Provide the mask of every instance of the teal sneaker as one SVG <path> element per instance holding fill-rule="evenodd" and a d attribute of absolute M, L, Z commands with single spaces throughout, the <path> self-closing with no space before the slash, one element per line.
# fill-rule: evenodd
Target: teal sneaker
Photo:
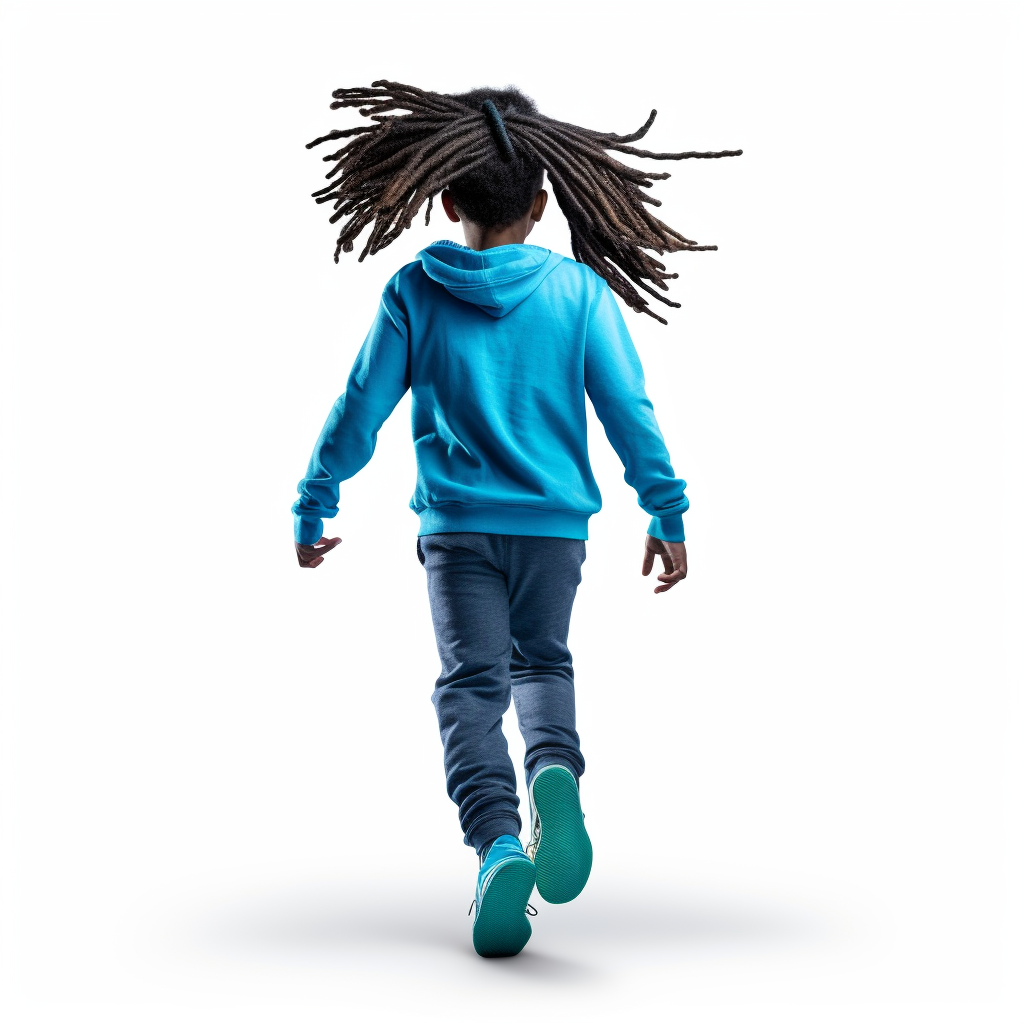
<path fill-rule="evenodd" d="M 474 903 L 476 912 L 473 929 L 473 942 L 476 952 L 483 957 L 497 957 L 514 956 L 522 950 L 531 936 L 532 928 L 528 918 L 529 911 L 537 912 L 527 903 L 535 885 L 536 867 L 524 852 L 518 838 L 504 834 L 493 842 L 481 864 Z"/>
<path fill-rule="evenodd" d="M 538 891 L 545 901 L 556 904 L 569 902 L 578 896 L 586 884 L 592 867 L 592 845 L 584 825 L 577 782 L 571 771 L 559 765 L 549 765 L 537 772 L 529 787 L 531 818 L 531 839 L 526 852 L 536 866 L 536 883 Z"/>

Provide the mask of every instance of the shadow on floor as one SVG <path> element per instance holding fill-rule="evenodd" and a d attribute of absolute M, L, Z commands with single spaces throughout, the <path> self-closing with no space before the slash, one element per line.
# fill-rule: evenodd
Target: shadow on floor
<path fill-rule="evenodd" d="M 483 962 L 508 975 L 555 980 L 584 980 L 597 974 L 591 967 L 547 950 L 571 949 L 585 960 L 594 960 L 594 953 L 641 953 L 655 946 L 664 953 L 674 947 L 775 946 L 819 941 L 827 929 L 822 922 L 808 917 L 676 894 L 662 897 L 646 891 L 589 891 L 568 906 L 550 906 L 535 898 L 540 916 L 533 921 L 534 939 L 519 957 Z M 220 948 L 236 952 L 325 950 L 370 952 L 383 949 L 472 955 L 469 918 L 463 891 L 449 892 L 444 886 L 426 893 L 373 880 L 347 891 L 298 894 L 227 911 L 205 932 Z"/>

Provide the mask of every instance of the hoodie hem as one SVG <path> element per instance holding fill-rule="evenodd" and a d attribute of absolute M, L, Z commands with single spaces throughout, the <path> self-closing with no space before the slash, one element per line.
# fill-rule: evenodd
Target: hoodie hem
<path fill-rule="evenodd" d="M 420 523 L 418 536 L 442 533 L 468 532 L 511 535 L 556 537 L 581 540 L 589 540 L 588 523 L 590 514 L 566 510 L 550 510 L 524 506 L 474 504 L 462 506 L 453 505 L 427 508 L 418 512 Z"/>

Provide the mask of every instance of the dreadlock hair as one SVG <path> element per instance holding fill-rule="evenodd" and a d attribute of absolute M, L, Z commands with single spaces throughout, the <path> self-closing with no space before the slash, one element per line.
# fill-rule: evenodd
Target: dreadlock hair
<path fill-rule="evenodd" d="M 334 90 L 331 108 L 360 107 L 360 114 L 375 123 L 333 131 L 308 143 L 307 148 L 347 137 L 352 140 L 322 159 L 335 165 L 326 173 L 330 184 L 312 194 L 318 203 L 334 202 L 331 224 L 345 218 L 333 256 L 352 251 L 356 237 L 373 223 L 358 260 L 382 250 L 409 227 L 425 202 L 428 225 L 434 196 L 447 186 L 458 209 L 471 221 L 486 227 L 504 227 L 526 215 L 547 171 L 556 201 L 568 220 L 574 259 L 593 268 L 634 311 L 645 313 L 666 324 L 637 288 L 673 308 L 681 305 L 663 296 L 668 280 L 679 277 L 648 253 L 713 250 L 718 246 L 698 245 L 653 216 L 647 208 L 662 203 L 641 190 L 670 174 L 649 172 L 627 166 L 608 154 L 609 150 L 656 160 L 741 156 L 742 151 L 657 153 L 630 146 L 649 132 L 657 113 L 654 109 L 642 127 L 628 136 L 598 132 L 547 118 L 517 89 L 478 89 L 448 96 L 380 79 L 370 86 Z"/>

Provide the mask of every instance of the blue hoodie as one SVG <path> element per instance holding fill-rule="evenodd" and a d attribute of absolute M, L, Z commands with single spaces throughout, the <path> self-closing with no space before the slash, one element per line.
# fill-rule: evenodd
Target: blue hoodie
<path fill-rule="evenodd" d="M 601 508 L 601 497 L 588 458 L 585 395 L 589 396 L 643 509 L 653 517 L 648 533 L 665 540 L 682 541 L 686 482 L 675 476 L 645 388 L 641 364 L 610 288 L 591 268 L 535 245 L 506 245 L 479 251 L 443 240 L 423 250 L 387 282 L 376 317 L 348 379 L 321 432 L 293 508 L 296 542 L 311 545 L 323 535 L 322 519 L 336 516 L 340 482 L 356 474 L 372 457 L 378 431 L 409 387 L 412 391 L 412 431 L 419 477 L 410 506 L 420 517 L 419 535 L 461 531 L 587 539 L 589 517 Z"/>

